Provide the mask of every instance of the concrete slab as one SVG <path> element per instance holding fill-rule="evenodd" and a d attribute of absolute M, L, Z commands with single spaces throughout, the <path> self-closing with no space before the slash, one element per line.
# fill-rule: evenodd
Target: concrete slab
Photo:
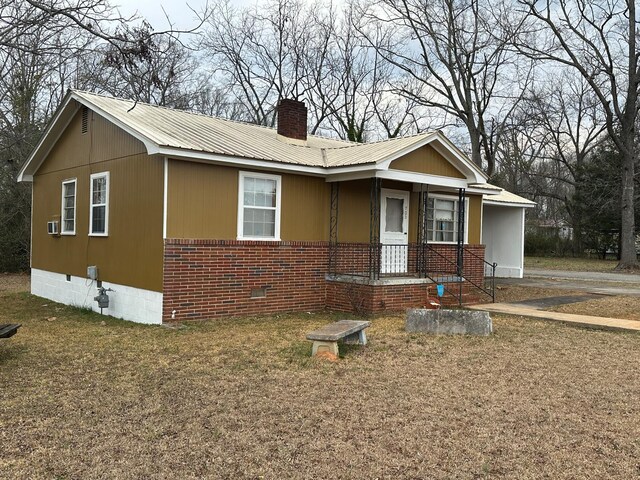
<path fill-rule="evenodd" d="M 414 333 L 447 334 L 481 335 L 486 336 L 492 334 L 492 322 L 489 314 L 485 311 L 481 312 L 465 310 L 427 309 L 408 309 L 405 326 L 406 331 Z"/>
<path fill-rule="evenodd" d="M 613 318 L 571 314 L 545 311 L 521 305 L 504 303 L 487 304 L 475 305 L 467 307 L 472 310 L 476 310 L 507 314 L 543 319 L 596 328 L 610 329 L 627 331 L 640 332 L 640 321 Z"/>

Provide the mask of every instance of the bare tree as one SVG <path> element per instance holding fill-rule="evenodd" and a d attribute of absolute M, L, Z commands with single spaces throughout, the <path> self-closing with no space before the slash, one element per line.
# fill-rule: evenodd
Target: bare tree
<path fill-rule="evenodd" d="M 635 164 L 637 160 L 637 148 L 635 136 L 640 82 L 640 53 L 637 42 L 639 24 L 635 0 L 588 1 L 584 0 L 548 0 L 544 1 L 520 0 L 520 4 L 528 14 L 529 28 L 518 38 L 517 47 L 526 55 L 539 61 L 558 63 L 575 69 L 589 86 L 600 103 L 604 113 L 607 132 L 622 156 L 621 247 L 621 257 L 617 269 L 639 268 L 635 247 L 634 190 Z"/>
<path fill-rule="evenodd" d="M 221 80 L 233 86 L 232 91 L 240 103 L 244 105 L 250 122 L 272 126 L 275 121 L 275 106 L 280 98 L 300 98 L 304 95 L 302 77 L 304 69 L 301 53 L 312 36 L 313 26 L 303 3 L 298 0 L 272 0 L 259 8 L 238 10 L 226 0 L 214 5 L 202 45 L 212 55 L 214 75 L 221 75 Z"/>
<path fill-rule="evenodd" d="M 361 7 L 360 22 L 356 26 L 382 58 L 404 74 L 405 80 L 396 91 L 419 105 L 437 109 L 463 123 L 469 134 L 472 161 L 492 175 L 495 167 L 495 153 L 500 140 L 504 120 L 510 115 L 528 78 L 529 68 L 523 73 L 513 53 L 507 48 L 513 32 L 511 28 L 515 22 L 509 22 L 509 28 L 502 29 L 494 22 L 496 15 L 507 15 L 508 10 L 496 1 L 492 4 L 485 0 L 400 0 L 380 0 L 369 7 Z"/>
<path fill-rule="evenodd" d="M 134 41 L 130 43 L 116 42 L 106 45 L 99 50 L 99 64 L 103 73 L 97 80 L 96 87 L 114 96 L 128 98 L 147 103 L 185 109 L 189 107 L 191 92 L 191 78 L 196 66 L 191 50 L 181 43 L 178 37 L 171 35 L 150 36 L 151 28 L 148 24 L 144 23 L 132 29 L 129 38 Z M 107 81 L 101 82 L 101 78 Z"/>
<path fill-rule="evenodd" d="M 577 209 L 573 199 L 582 166 L 595 147 L 602 142 L 605 128 L 599 103 L 584 80 L 569 69 L 557 67 L 528 90 L 506 126 L 504 137 L 497 152 L 497 173 L 493 181 L 505 188 L 533 199 L 539 204 L 538 215 L 547 220 L 568 220 L 574 228 L 573 250 L 576 254 L 582 252 L 581 234 L 582 230 L 581 209 Z"/>
<path fill-rule="evenodd" d="M 92 41 L 85 32 L 72 29 L 64 29 L 54 32 L 43 29 L 27 29 L 0 50 L 0 223 L 3 227 L 0 233 L 0 271 L 27 269 L 29 264 L 30 224 L 30 185 L 16 183 L 16 178 L 21 166 L 35 145 L 48 119 L 56 109 L 75 73 L 73 60 L 73 49 L 84 50 Z M 29 24 L 29 18 L 40 18 L 31 6 L 21 10 L 20 21 Z M 13 15 L 19 9 L 14 5 L 10 9 Z"/>
<path fill-rule="evenodd" d="M 36 144 L 41 133 L 69 88 L 89 79 L 80 77 L 79 71 L 90 51 L 100 45 L 109 44 L 121 54 L 139 54 L 147 49 L 162 32 L 147 31 L 142 35 L 132 35 L 139 19 L 135 17 L 124 18 L 104 0 L 0 0 L 0 223 L 4 227 L 0 233 L 0 270 L 27 268 L 30 238 L 30 185 L 16 183 L 16 174 Z M 178 32 L 164 32 L 171 36 Z"/>

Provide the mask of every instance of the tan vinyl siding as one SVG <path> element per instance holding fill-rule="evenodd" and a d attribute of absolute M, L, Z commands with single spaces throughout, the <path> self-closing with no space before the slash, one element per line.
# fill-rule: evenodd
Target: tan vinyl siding
<path fill-rule="evenodd" d="M 238 169 L 201 163 L 169 160 L 168 165 L 167 218 L 167 237 L 172 238 L 229 240 L 237 237 Z"/>
<path fill-rule="evenodd" d="M 283 174 L 282 181 L 281 240 L 300 241 L 329 241 L 329 232 L 330 186 L 323 178 Z"/>
<path fill-rule="evenodd" d="M 89 111 L 89 123 L 87 133 L 81 134 L 81 110 L 79 110 L 74 117 L 63 134 L 38 170 L 37 175 L 53 172 L 58 172 L 68 168 L 76 167 L 80 164 L 97 163 L 107 160 L 121 158 L 137 154 L 147 154 L 144 144 L 118 127 L 93 112 Z"/>
<path fill-rule="evenodd" d="M 237 228 L 239 173 L 238 168 L 175 160 L 169 160 L 168 181 L 168 213 L 167 238 L 208 239 L 228 240 L 237 238 Z M 279 174 L 281 178 L 281 240 L 286 241 L 326 241 L 328 237 L 329 207 L 329 186 L 323 178 L 286 174 Z M 252 171 L 246 168 L 241 171 Z"/>
<path fill-rule="evenodd" d="M 339 191 L 338 222 L 338 228 L 337 237 L 339 242 L 357 242 L 368 243 L 370 238 L 370 180 L 360 180 L 340 182 Z"/>
<path fill-rule="evenodd" d="M 370 180 L 359 180 L 340 183 L 338 226 L 338 242 L 369 242 L 370 231 L 369 227 L 370 217 Z M 468 195 L 469 202 L 468 223 L 468 244 L 480 244 L 482 197 L 478 195 Z M 411 191 L 410 195 L 409 216 L 409 242 L 417 242 L 417 228 L 419 193 Z M 381 188 L 410 191 L 413 186 L 406 183 L 384 180 Z M 457 199 L 457 192 L 431 192 L 445 194 Z"/>
<path fill-rule="evenodd" d="M 430 145 L 426 145 L 405 155 L 398 159 L 391 162 L 390 169 L 407 171 L 434 175 L 464 179 L 466 177 L 458 170 Z"/>
<path fill-rule="evenodd" d="M 162 227 L 163 191 L 163 164 L 161 159 L 147 156 L 142 144 L 123 131 L 89 111 L 89 128 L 86 134 L 81 134 L 81 115 L 78 111 L 69 126 L 34 177 L 33 188 L 33 229 L 32 266 L 39 269 L 86 278 L 86 266 L 97 264 L 101 280 L 154 291 L 162 291 L 162 266 L 163 250 Z M 106 171 L 110 172 L 109 189 L 109 217 L 107 237 L 88 236 L 90 174 Z M 63 235 L 55 237 L 47 234 L 46 222 L 60 217 L 62 180 L 77 177 L 76 216 L 76 234 L 72 236 Z"/>

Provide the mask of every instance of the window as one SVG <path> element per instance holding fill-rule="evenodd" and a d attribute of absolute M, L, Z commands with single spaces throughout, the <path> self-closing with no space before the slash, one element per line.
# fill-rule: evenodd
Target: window
<path fill-rule="evenodd" d="M 446 197 L 429 197 L 427 209 L 427 236 L 429 242 L 433 242 L 450 243 L 457 242 L 458 234 L 458 200 L 451 197 Z M 467 218 L 465 218 L 465 244 L 467 240 Z M 468 201 L 465 199 L 465 217 L 468 210 Z"/>
<path fill-rule="evenodd" d="M 239 183 L 238 239 L 280 240 L 280 188 L 281 176 L 244 172 L 240 172 Z"/>
<path fill-rule="evenodd" d="M 62 182 L 62 205 L 61 218 L 62 222 L 61 230 L 61 234 L 74 235 L 75 231 L 76 205 L 76 193 L 77 179 L 72 179 L 70 180 L 66 180 Z"/>
<path fill-rule="evenodd" d="M 108 206 L 109 192 L 109 172 L 104 172 L 91 175 L 90 202 L 90 228 L 89 235 L 104 236 L 108 235 L 108 224 L 109 210 Z"/>

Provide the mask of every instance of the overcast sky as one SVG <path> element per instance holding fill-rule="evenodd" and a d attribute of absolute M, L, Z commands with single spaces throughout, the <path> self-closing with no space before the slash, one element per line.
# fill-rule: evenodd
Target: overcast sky
<path fill-rule="evenodd" d="M 176 29 L 188 29 L 197 25 L 197 20 L 194 14 L 189 8 L 190 7 L 197 12 L 201 12 L 207 3 L 207 0 L 126 0 L 112 0 L 112 5 L 117 6 L 124 16 L 131 15 L 137 11 L 142 17 L 146 18 L 155 30 L 166 30 L 168 26 L 163 9 L 172 21 Z M 242 5 L 253 4 L 256 0 L 232 0 L 232 4 Z"/>

